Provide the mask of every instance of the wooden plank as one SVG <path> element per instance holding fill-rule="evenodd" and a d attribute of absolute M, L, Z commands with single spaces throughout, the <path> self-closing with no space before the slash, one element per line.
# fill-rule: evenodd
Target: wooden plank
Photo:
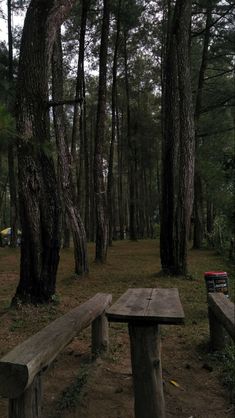
<path fill-rule="evenodd" d="M 116 318 L 124 321 L 125 323 L 127 317 L 143 317 L 145 314 L 146 308 L 149 302 L 150 297 L 151 299 L 152 289 L 150 288 L 144 288 L 142 289 L 128 289 L 106 312 L 109 319 L 114 319 Z"/>
<path fill-rule="evenodd" d="M 48 367 L 51 362 L 55 359 L 58 354 L 80 331 L 88 326 L 94 319 L 103 314 L 106 308 L 111 304 L 112 296 L 108 294 L 99 293 L 83 304 L 79 306 L 53 322 L 33 336 L 15 348 L 0 360 L 0 395 L 10 398 L 15 398 L 21 395 L 32 382 L 37 374 Z"/>
<path fill-rule="evenodd" d="M 131 354 L 134 394 L 135 418 L 165 418 L 165 404 L 164 399 L 161 360 L 161 350 L 160 327 L 159 325 L 147 325 L 149 324 L 140 325 L 133 323 L 129 323 L 129 331 L 131 347 Z"/>
<path fill-rule="evenodd" d="M 141 289 L 130 289 L 121 296 L 106 312 L 107 317 L 111 321 L 127 322 L 132 321 L 139 321 L 154 322 L 162 324 L 180 324 L 184 322 L 184 312 L 180 300 L 178 291 L 176 288 L 168 289 L 161 289 L 143 288 Z"/>
<path fill-rule="evenodd" d="M 216 317 L 221 323 L 227 331 L 234 341 L 235 341 L 235 307 L 234 303 L 229 300 L 223 293 L 217 292 L 219 293 L 208 293 L 208 304 L 211 309 Z"/>
<path fill-rule="evenodd" d="M 145 315 L 151 318 L 157 317 L 159 323 L 172 324 L 180 324 L 184 322 L 184 317 L 185 317 L 182 305 L 180 300 L 179 293 L 177 288 L 173 288 L 167 289 L 155 288 L 157 289 L 153 289 L 152 297 L 149 303 L 148 308 Z"/>

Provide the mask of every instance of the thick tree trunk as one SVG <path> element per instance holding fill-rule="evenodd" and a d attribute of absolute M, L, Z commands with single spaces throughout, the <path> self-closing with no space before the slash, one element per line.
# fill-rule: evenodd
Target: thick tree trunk
<path fill-rule="evenodd" d="M 99 77 L 98 103 L 97 112 L 97 118 L 95 140 L 94 163 L 94 186 L 96 206 L 96 256 L 95 258 L 96 262 L 105 262 L 107 257 L 108 241 L 108 229 L 107 206 L 107 199 L 104 181 L 103 154 L 103 148 L 105 136 L 106 114 L 106 93 L 107 87 L 106 83 L 107 65 L 108 37 L 109 39 L 109 0 L 103 0 L 103 15 L 101 39 L 100 52 Z"/>
<path fill-rule="evenodd" d="M 72 233 L 74 246 L 75 274 L 82 275 L 88 272 L 88 262 L 86 238 L 85 229 L 80 214 L 76 205 L 75 193 L 72 180 L 71 157 L 69 151 L 67 137 L 65 116 L 63 106 L 56 106 L 53 110 L 55 134 L 58 152 L 59 175 L 65 209 L 66 211 Z M 56 102 L 63 99 L 63 71 L 62 52 L 60 31 L 58 31 L 54 46 L 52 62 L 52 93 L 53 101 Z"/>
<path fill-rule="evenodd" d="M 60 239 L 60 211 L 57 184 L 50 143 L 48 95 L 48 69 L 56 32 L 76 1 L 46 0 L 32 0 L 28 8 L 25 20 L 21 44 L 18 78 L 17 99 L 18 162 L 19 166 L 19 195 L 22 235 L 20 280 L 13 303 L 17 303 L 18 300 L 25 302 L 41 303 L 50 301 L 55 292 L 56 276 L 59 259 Z"/>
<path fill-rule="evenodd" d="M 171 28 L 168 32 L 167 53 L 164 84 L 165 90 L 163 105 L 164 119 L 163 132 L 164 136 L 163 149 L 162 201 L 161 220 L 161 259 L 163 270 L 171 274 L 179 275 L 187 273 L 187 242 L 192 209 L 193 195 L 194 163 L 194 126 L 192 102 L 190 69 L 189 48 L 189 43 L 191 12 L 191 2 L 185 0 L 181 1 L 177 0 L 175 6 L 174 14 Z M 176 172 L 174 166 L 176 159 L 178 168 L 178 176 L 177 183 L 175 182 Z"/>
<path fill-rule="evenodd" d="M 175 273 L 187 275 L 187 247 L 193 201 L 193 190 L 194 170 L 195 148 L 194 115 L 193 110 L 191 87 L 190 62 L 189 46 L 190 36 L 190 29 L 192 2 L 188 0 L 181 1 L 177 0 L 175 8 L 176 20 L 176 36 L 178 64 L 179 94 L 180 133 L 179 154 L 179 188 L 176 212 L 175 241 L 176 258 Z"/>

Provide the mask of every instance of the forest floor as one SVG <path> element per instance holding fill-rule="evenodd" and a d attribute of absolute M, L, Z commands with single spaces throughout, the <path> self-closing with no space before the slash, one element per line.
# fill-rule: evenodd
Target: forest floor
<path fill-rule="evenodd" d="M 116 242 L 109 250 L 107 265 L 102 266 L 94 263 L 94 245 L 89 245 L 90 263 L 90 272 L 88 277 L 79 280 L 73 273 L 73 253 L 72 249 L 62 251 L 57 284 L 58 301 L 53 305 L 32 307 L 24 306 L 18 309 L 10 309 L 9 305 L 17 285 L 19 274 L 19 251 L 0 247 L 0 352 L 1 356 L 56 318 L 99 292 L 111 293 L 114 301 L 130 287 L 178 287 L 186 319 L 184 326 L 162 326 L 162 356 L 164 387 L 167 417 L 192 418 L 234 418 L 234 410 L 228 388 L 223 384 L 223 369 L 224 363 L 209 351 L 209 343 L 206 293 L 203 272 L 211 270 L 228 271 L 230 278 L 230 295 L 234 294 L 234 278 L 231 267 L 214 252 L 206 250 L 201 251 L 189 250 L 190 279 L 169 277 L 157 277 L 160 269 L 159 247 L 155 240 L 134 242 Z M 128 333 L 126 324 L 110 323 L 110 351 L 103 358 L 92 362 L 90 356 L 90 328 L 82 332 L 58 357 L 44 377 L 44 403 L 43 418 L 134 418 L 133 407 L 133 393 Z M 7 401 L 0 398 L 0 418 L 7 418 Z M 171 381 L 177 382 L 177 387 Z"/>

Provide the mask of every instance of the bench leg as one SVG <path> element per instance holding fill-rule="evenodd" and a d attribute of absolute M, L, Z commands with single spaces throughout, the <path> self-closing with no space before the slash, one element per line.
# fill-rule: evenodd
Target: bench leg
<path fill-rule="evenodd" d="M 209 306 L 208 309 L 209 326 L 210 332 L 210 339 L 211 349 L 216 351 L 217 350 L 219 351 L 224 349 L 226 344 L 226 336 L 225 331 L 223 327 L 218 320 Z"/>
<path fill-rule="evenodd" d="M 163 390 L 161 359 L 161 349 L 160 326 L 156 325 L 145 325 L 128 323 L 131 349 L 131 357 L 134 389 L 135 405 L 135 418 L 165 418 L 165 406 Z"/>
<path fill-rule="evenodd" d="M 42 418 L 42 375 L 37 375 L 32 383 L 19 398 L 9 400 L 9 418 Z"/>
<path fill-rule="evenodd" d="M 92 353 L 93 357 L 95 357 L 105 351 L 108 351 L 109 341 L 109 327 L 107 318 L 104 312 L 103 314 L 96 318 L 92 323 Z"/>

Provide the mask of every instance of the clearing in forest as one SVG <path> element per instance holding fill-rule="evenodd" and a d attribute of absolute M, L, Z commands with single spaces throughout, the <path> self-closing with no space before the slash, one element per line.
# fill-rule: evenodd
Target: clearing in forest
<path fill-rule="evenodd" d="M 33 307 L 25 306 L 17 310 L 8 307 L 18 281 L 19 261 L 19 251 L 5 248 L 0 248 L 0 322 L 1 356 L 56 318 L 99 292 L 113 293 L 113 302 L 130 287 L 158 287 L 162 288 L 178 287 L 186 318 L 184 326 L 162 326 L 162 361 L 167 417 L 192 418 L 217 418 L 234 417 L 229 389 L 223 385 L 223 371 L 224 363 L 208 351 L 208 341 L 209 337 L 204 272 L 210 270 L 228 271 L 230 280 L 230 295 L 234 295 L 234 280 L 229 267 L 218 255 L 211 251 L 189 251 L 190 278 L 159 277 L 158 273 L 160 269 L 159 248 L 155 240 L 133 242 L 115 242 L 110 249 L 107 265 L 98 265 L 92 262 L 94 258 L 94 245 L 89 245 L 89 254 L 91 262 L 91 271 L 88 277 L 79 280 L 73 273 L 73 249 L 62 251 L 57 287 L 57 299 L 53 305 Z M 90 329 L 85 330 L 74 340 L 56 360 L 45 377 L 43 418 L 98 418 L 133 418 L 133 394 L 128 332 L 126 324 L 111 323 L 109 328 L 110 332 L 110 351 L 105 357 L 94 362 L 90 362 Z M 0 418 L 7 418 L 7 401 L 0 398 Z"/>

